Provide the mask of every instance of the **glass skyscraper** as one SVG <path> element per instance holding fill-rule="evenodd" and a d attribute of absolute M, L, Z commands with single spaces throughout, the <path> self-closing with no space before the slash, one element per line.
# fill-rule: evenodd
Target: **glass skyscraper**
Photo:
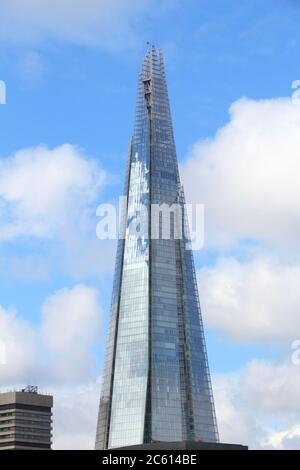
<path fill-rule="evenodd" d="M 189 237 L 185 213 L 184 193 L 180 181 L 162 52 L 150 45 L 139 75 L 135 126 L 130 145 L 126 175 L 122 233 L 119 237 L 105 362 L 97 428 L 96 449 L 106 449 L 154 442 L 175 441 L 192 441 L 219 442 L 199 299 L 192 252 L 188 246 Z M 154 207 L 175 205 L 181 208 L 183 217 L 170 216 L 171 223 L 170 236 L 162 236 L 165 222 L 161 214 L 158 218 L 153 217 Z M 178 236 L 176 225 L 180 223 L 183 236 Z"/>

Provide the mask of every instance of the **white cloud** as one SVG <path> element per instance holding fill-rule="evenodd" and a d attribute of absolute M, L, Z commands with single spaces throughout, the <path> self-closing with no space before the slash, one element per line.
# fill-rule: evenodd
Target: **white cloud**
<path fill-rule="evenodd" d="M 299 284 L 300 272 L 300 264 L 295 262 L 291 264 L 280 262 L 273 259 L 259 255 L 250 260 L 242 262 L 232 258 L 220 258 L 215 265 L 201 269 L 198 274 L 202 305 L 207 325 L 217 329 L 231 339 L 243 341 L 262 341 L 285 340 L 292 341 L 300 338 L 300 318 L 299 314 L 300 298 Z"/>
<path fill-rule="evenodd" d="M 201 269 L 198 274 L 201 299 L 206 324 L 220 331 L 231 340 L 271 344 L 275 341 L 290 344 L 300 338 L 299 306 L 300 302 L 299 286 L 300 268 L 299 252 L 300 222 L 300 187 L 297 180 L 297 175 L 300 169 L 300 158 L 298 150 L 300 142 L 300 107 L 287 98 L 257 101 L 242 99 L 233 104 L 230 110 L 230 122 L 216 133 L 214 138 L 196 144 L 183 168 L 183 173 L 188 202 L 204 203 L 206 207 L 205 231 L 207 247 L 217 249 L 218 257 L 208 266 Z M 240 442 L 253 448 L 262 449 L 300 448 L 299 430 L 300 422 L 299 404 L 300 368 L 289 362 L 274 364 L 263 361 L 253 361 L 239 372 L 214 377 L 216 408 L 221 440 L 225 442 Z M 235 258 L 238 253 L 243 256 Z"/>
<path fill-rule="evenodd" d="M 18 316 L 14 309 L 5 309 L 0 306 L 0 333 L 1 353 L 2 359 L 0 362 L 0 383 L 9 383 L 17 378 L 17 382 L 24 380 L 31 375 L 34 368 L 33 364 L 37 353 L 36 346 L 36 336 L 30 325 L 22 318 Z"/>
<path fill-rule="evenodd" d="M 100 380 L 88 382 L 86 385 L 77 385 L 70 387 L 66 387 L 49 389 L 54 396 L 54 437 L 53 448 L 56 450 L 90 450 L 94 449 L 97 419 L 100 391 Z"/>
<path fill-rule="evenodd" d="M 31 235 L 48 238 L 65 228 L 90 202 L 94 200 L 105 181 L 105 172 L 99 168 L 95 161 L 86 158 L 76 147 L 66 144 L 52 150 L 42 146 L 21 150 L 9 158 L 0 161 L 0 241 L 24 235 Z"/>
<path fill-rule="evenodd" d="M 300 448 L 299 430 L 300 426 L 300 399 L 299 394 L 300 378 L 299 367 L 293 365 L 289 362 L 274 364 L 263 361 L 253 361 L 239 372 L 214 377 L 214 386 L 217 418 L 222 442 L 232 442 L 246 444 L 256 449 L 271 448 L 277 449 L 284 448 Z"/>
<path fill-rule="evenodd" d="M 2 390 L 20 388 L 28 383 L 38 383 L 41 393 L 45 392 L 54 394 L 54 449 L 86 449 L 93 448 L 95 436 L 100 387 L 97 368 L 93 367 L 97 363 L 92 349 L 101 339 L 100 327 L 102 311 L 96 290 L 84 285 L 76 285 L 72 288 L 62 289 L 45 299 L 42 309 L 41 324 L 33 326 L 29 324 L 13 310 L 5 310 L 0 305 L 0 349 L 3 342 L 5 349 L 5 361 L 0 356 L 0 381 Z"/>
<path fill-rule="evenodd" d="M 188 202 L 204 203 L 206 207 L 206 244 L 223 247 L 232 244 L 243 238 L 261 240 L 274 244 L 299 245 L 300 233 L 300 187 L 297 176 L 300 171 L 300 106 L 292 103 L 290 97 L 257 101 L 246 99 L 239 100 L 230 107 L 230 122 L 218 131 L 214 138 L 196 144 L 183 168 L 183 173 Z"/>
<path fill-rule="evenodd" d="M 55 39 L 66 41 L 71 43 L 98 46 L 113 49 L 125 49 L 135 46 L 137 42 L 135 27 L 141 17 L 150 13 L 153 6 L 153 0 L 19 0 L 1 0 L 0 40 L 19 41 L 34 43 L 42 40 Z M 160 4 L 155 1 L 156 6 Z"/>
<path fill-rule="evenodd" d="M 78 285 L 71 289 L 64 288 L 47 298 L 42 307 L 42 314 L 43 330 L 42 330 L 44 341 L 48 348 L 55 351 L 64 351 L 69 348 L 76 348 L 80 349 L 88 344 L 93 339 L 98 335 L 98 331 L 100 316 L 97 296 L 98 294 L 96 290 L 87 287 L 83 285 Z"/>
<path fill-rule="evenodd" d="M 233 374 L 228 375 L 212 377 L 217 420 L 220 438 L 220 442 L 247 445 L 251 448 L 259 448 L 261 440 L 265 440 L 265 431 L 256 418 L 258 414 L 251 414 L 240 400 L 241 387 L 237 376 Z"/>
<path fill-rule="evenodd" d="M 300 383 L 300 368 L 292 363 L 291 358 L 289 358 L 289 362 L 285 362 L 274 364 L 264 361 L 254 361 L 248 364 L 246 371 L 242 379 L 243 389 L 243 400 L 250 406 L 255 407 L 260 414 L 270 417 L 278 416 L 282 421 L 284 415 L 285 420 L 288 421 L 294 417 L 300 418 L 300 412 L 298 413 L 300 401 L 299 393 Z"/>
<path fill-rule="evenodd" d="M 266 442 L 267 446 L 272 449 L 285 450 L 300 450 L 300 425 L 296 425 L 286 431 L 276 432 L 267 438 Z"/>
<path fill-rule="evenodd" d="M 0 383 L 19 383 L 24 380 L 28 381 L 37 380 L 44 383 L 58 384 L 81 383 L 93 377 L 96 363 L 96 359 L 91 351 L 91 347 L 99 342 L 101 335 L 100 327 L 102 318 L 102 309 L 99 303 L 98 292 L 93 288 L 80 284 L 73 287 L 59 290 L 45 299 L 41 309 L 41 323 L 35 326 L 28 323 L 12 309 L 6 310 L 0 307 L 0 339 L 5 346 L 6 360 L 0 367 Z"/>
<path fill-rule="evenodd" d="M 68 273 L 75 277 L 111 272 L 115 241 L 99 241 L 96 236 L 96 208 L 101 192 L 108 179 L 107 173 L 102 169 L 97 161 L 87 157 L 79 148 L 66 144 L 52 149 L 42 146 L 20 150 L 9 158 L 3 158 L 0 162 L 0 242 L 11 241 L 21 241 L 25 250 L 27 242 L 40 241 L 40 246 L 36 243 L 34 254 L 30 245 L 28 252 L 18 254 L 18 262 L 9 254 L 2 255 L 0 264 L 5 265 L 7 274 L 24 278 L 25 273 L 21 265 L 25 266 L 29 278 L 37 277 L 37 270 L 30 268 L 36 264 L 34 260 L 39 259 L 40 278 L 47 279 L 52 269 Z M 17 272 L 18 264 L 22 273 Z"/>
<path fill-rule="evenodd" d="M 99 340 L 100 336 L 100 324 L 102 316 L 102 311 L 99 305 L 98 297 L 98 293 L 95 289 L 82 285 L 78 285 L 70 289 L 61 289 L 46 299 L 42 307 L 42 322 L 41 335 L 42 343 L 47 349 L 50 359 L 47 372 L 50 376 L 54 376 L 56 380 L 66 381 L 69 380 L 82 380 L 89 377 L 95 363 L 94 359 L 89 350 L 89 346 Z"/>

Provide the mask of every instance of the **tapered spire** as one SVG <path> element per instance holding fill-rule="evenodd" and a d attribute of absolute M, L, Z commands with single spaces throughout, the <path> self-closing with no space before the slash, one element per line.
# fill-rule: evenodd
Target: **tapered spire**
<path fill-rule="evenodd" d="M 192 252 L 187 247 L 188 230 L 185 219 L 183 239 L 158 237 L 152 238 L 153 225 L 161 233 L 161 220 L 153 221 L 153 207 L 180 205 L 181 213 L 185 212 L 183 191 L 179 175 L 163 56 L 162 52 L 150 44 L 144 58 L 139 76 L 134 132 L 130 147 L 125 185 L 127 200 L 124 216 L 126 222 L 124 239 L 119 240 L 111 309 L 111 315 L 99 411 L 96 444 L 97 450 L 158 441 L 179 441 L 183 440 L 217 442 L 218 436 L 199 299 Z M 145 226 L 141 227 L 141 220 L 146 221 Z"/>

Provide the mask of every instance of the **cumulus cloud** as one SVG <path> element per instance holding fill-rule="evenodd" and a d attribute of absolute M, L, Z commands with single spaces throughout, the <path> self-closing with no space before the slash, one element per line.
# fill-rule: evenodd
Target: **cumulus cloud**
<path fill-rule="evenodd" d="M 273 433 L 272 435 L 267 438 L 266 443 L 271 449 L 286 450 L 300 450 L 300 425 L 296 425 L 289 429 L 284 431 L 278 432 Z"/>
<path fill-rule="evenodd" d="M 78 44 L 104 47 L 110 49 L 123 49 L 134 47 L 138 41 L 135 30 L 136 24 L 143 15 L 151 12 L 150 7 L 154 5 L 152 0 L 30 0 L 1 0 L 0 40 L 17 42 L 18 41 L 33 43 L 49 39 L 56 39 Z M 154 2 L 158 6 L 159 2 Z"/>
<path fill-rule="evenodd" d="M 9 383 L 17 378 L 17 382 L 25 379 L 32 374 L 33 366 L 37 354 L 36 341 L 36 334 L 29 324 L 21 317 L 16 312 L 13 308 L 9 309 L 5 309 L 0 306 L 0 346 L 1 350 L 0 371 L 0 383 Z"/>
<path fill-rule="evenodd" d="M 216 249 L 217 256 L 198 272 L 199 288 L 206 325 L 218 330 L 232 341 L 291 344 L 300 337 L 299 305 L 300 301 L 298 282 L 300 274 L 299 245 L 300 227 L 300 188 L 296 176 L 300 169 L 300 158 L 298 150 L 300 142 L 300 107 L 289 98 L 258 100 L 240 99 L 230 107 L 230 122 L 219 130 L 214 137 L 195 145 L 183 167 L 183 174 L 188 201 L 206 204 L 205 217 L 206 247 Z M 243 443 L 257 449 L 299 449 L 300 444 L 299 433 L 300 417 L 299 396 L 300 379 L 299 368 L 290 361 L 274 364 L 264 361 L 253 361 L 238 372 L 214 377 L 216 409 L 222 441 Z"/>
<path fill-rule="evenodd" d="M 256 418 L 257 415 L 249 413 L 248 410 L 240 400 L 241 386 L 239 382 L 239 377 L 232 374 L 212 377 L 217 421 L 220 437 L 220 441 L 226 443 L 236 443 L 249 446 L 249 448 L 255 449 L 260 448 L 261 442 L 265 439 L 266 433 L 264 427 Z"/>
<path fill-rule="evenodd" d="M 41 334 L 42 344 L 46 347 L 50 359 L 47 373 L 51 376 L 54 376 L 56 380 L 82 380 L 88 378 L 95 363 L 89 349 L 90 345 L 95 343 L 100 338 L 100 323 L 102 315 L 102 311 L 99 305 L 98 293 L 96 290 L 84 285 L 78 285 L 70 289 L 65 288 L 58 291 L 46 299 L 42 307 L 42 321 Z"/>
<path fill-rule="evenodd" d="M 39 383 L 41 393 L 45 392 L 54 394 L 54 449 L 93 449 L 95 435 L 100 386 L 96 364 L 96 360 L 92 350 L 95 344 L 99 344 L 101 336 L 100 328 L 102 313 L 97 291 L 87 286 L 80 284 L 70 288 L 64 288 L 47 297 L 42 307 L 41 323 L 35 326 L 29 324 L 12 309 L 6 310 L 0 306 L 0 381 L 2 390 L 20 388 L 28 383 Z"/>
<path fill-rule="evenodd" d="M 206 232 L 206 245 L 222 247 L 233 244 L 242 239 L 252 239 L 282 245 L 298 245 L 300 236 L 300 187 L 297 176 L 300 170 L 300 156 L 298 151 L 300 143 L 300 106 L 293 103 L 290 98 L 282 98 L 257 101 L 243 98 L 237 101 L 230 108 L 230 122 L 219 130 L 214 138 L 203 141 L 195 145 L 182 169 L 188 201 L 206 204 L 205 228 Z"/>
<path fill-rule="evenodd" d="M 7 159 L 2 159 L 0 163 L 0 240 L 10 239 L 22 235 L 31 235 L 48 238 L 61 231 L 96 197 L 105 180 L 106 175 L 93 160 L 86 158 L 80 150 L 73 146 L 66 144 L 53 149 L 42 146 L 21 150 Z"/>
<path fill-rule="evenodd" d="M 300 295 L 299 288 L 300 264 L 296 262 L 288 264 L 266 256 L 261 255 L 245 261 L 240 261 L 231 257 L 218 259 L 215 265 L 203 268 L 198 272 L 199 286 L 204 314 L 207 325 L 217 329 L 232 340 L 247 341 L 292 341 L 300 337 L 300 319 L 299 315 Z"/>
<path fill-rule="evenodd" d="M 55 264 L 55 271 L 60 270 L 76 277 L 111 272 L 115 241 L 99 241 L 96 237 L 96 206 L 100 201 L 101 191 L 108 181 L 108 176 L 95 159 L 86 156 L 82 150 L 68 143 L 52 149 L 42 146 L 20 150 L 8 158 L 0 159 L 0 242 L 13 241 L 22 242 L 25 253 L 19 252 L 17 261 L 12 255 L 3 254 L 0 264 L 5 266 L 6 272 L 14 277 L 24 277 L 26 272 L 30 279 L 36 278 L 39 270 L 39 279 L 46 279 Z M 41 242 L 39 247 L 36 243 L 34 255 L 31 247 L 26 251 L 26 241 L 30 244 L 33 240 Z M 34 263 L 38 258 L 40 269 L 34 269 Z M 19 265 L 21 273 L 17 272 Z"/>
<path fill-rule="evenodd" d="M 63 385 L 70 382 L 81 383 L 89 379 L 94 374 L 95 359 L 90 348 L 100 340 L 100 327 L 102 316 L 102 309 L 100 305 L 97 291 L 90 287 L 80 284 L 70 288 L 62 289 L 47 297 L 42 307 L 41 323 L 35 326 L 28 323 L 12 309 L 8 310 L 0 308 L 0 339 L 5 348 L 5 359 L 0 367 L 0 383 L 19 383 L 23 381 L 37 380 L 39 382 Z"/>
<path fill-rule="evenodd" d="M 97 297 L 98 294 L 96 290 L 87 287 L 83 285 L 78 285 L 71 289 L 64 288 L 47 298 L 42 307 L 43 323 L 43 330 L 42 330 L 44 341 L 48 348 L 55 351 L 64 351 L 68 347 L 81 349 L 82 345 L 85 347 L 97 334 L 98 327 L 100 318 Z M 56 335 L 59 330 L 60 334 Z"/>
<path fill-rule="evenodd" d="M 300 448 L 299 430 L 300 426 L 300 404 L 299 391 L 300 381 L 299 366 L 295 366 L 290 362 L 275 364 L 264 361 L 252 361 L 241 370 L 230 374 L 215 376 L 213 381 L 214 385 L 217 417 L 219 425 L 220 434 L 222 442 L 238 442 L 249 445 L 251 449 L 279 449 Z"/>
<path fill-rule="evenodd" d="M 54 396 L 54 433 L 53 448 L 56 450 L 90 450 L 94 449 L 100 390 L 100 379 L 91 381 L 83 385 L 74 385 L 71 387 L 64 387 L 49 389 Z"/>

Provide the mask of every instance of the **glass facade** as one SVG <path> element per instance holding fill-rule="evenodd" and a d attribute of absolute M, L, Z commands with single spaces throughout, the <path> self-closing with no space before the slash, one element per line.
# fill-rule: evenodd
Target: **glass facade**
<path fill-rule="evenodd" d="M 186 247 L 189 237 L 185 212 L 184 195 L 179 176 L 176 152 L 162 52 L 151 46 L 146 54 L 139 77 L 135 129 L 130 146 L 125 188 L 126 201 L 123 211 L 124 224 L 118 246 L 108 339 L 97 427 L 96 450 L 159 441 L 179 441 L 184 440 L 218 442 L 218 436 L 199 299 L 192 252 Z M 184 217 L 181 225 L 175 214 L 171 218 L 170 236 L 164 237 L 165 218 L 154 217 L 154 208 L 164 204 L 170 207 L 176 203 Z M 182 230 L 183 237 L 176 236 Z"/>

